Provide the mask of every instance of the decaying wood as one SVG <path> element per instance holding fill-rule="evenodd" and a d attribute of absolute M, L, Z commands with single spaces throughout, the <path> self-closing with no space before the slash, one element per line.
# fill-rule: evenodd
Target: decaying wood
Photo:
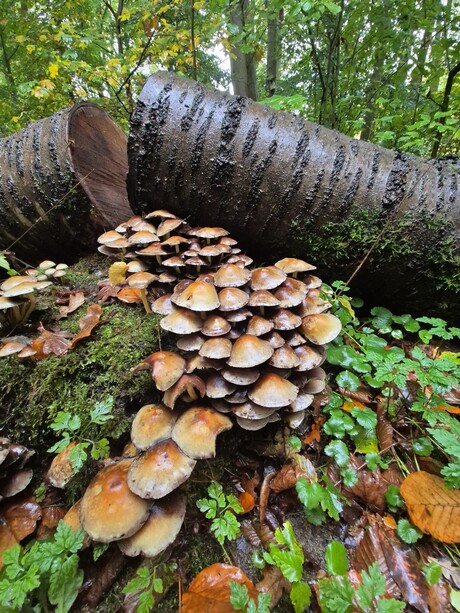
<path fill-rule="evenodd" d="M 33 123 L 20 132 L 0 140 L 0 250 L 11 248 L 18 256 L 35 261 L 42 258 L 72 259 L 94 248 L 96 236 L 105 228 L 110 228 L 129 217 L 131 212 L 128 202 L 125 182 L 127 169 L 126 136 L 102 109 L 92 104 L 84 103 L 58 112 L 50 117 Z"/>
<path fill-rule="evenodd" d="M 270 261 L 288 255 L 312 259 L 312 248 L 323 279 L 347 278 L 363 258 L 373 241 L 380 235 L 378 247 L 366 261 L 353 282 L 353 292 L 362 292 L 377 304 L 385 303 L 399 312 L 451 312 L 455 318 L 455 303 L 460 295 L 459 264 L 460 197 L 458 167 L 448 161 L 428 161 L 351 138 L 301 119 L 295 115 L 272 110 L 249 100 L 209 89 L 195 82 L 161 71 L 150 77 L 145 84 L 132 117 L 128 147 L 129 169 L 128 189 L 132 206 L 137 213 L 163 207 L 187 218 L 194 224 L 224 226 L 259 260 Z"/>

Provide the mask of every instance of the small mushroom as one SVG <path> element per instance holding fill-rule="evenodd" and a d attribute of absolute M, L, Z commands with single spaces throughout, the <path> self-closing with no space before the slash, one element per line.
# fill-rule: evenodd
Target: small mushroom
<path fill-rule="evenodd" d="M 137 532 L 147 519 L 149 512 L 150 503 L 133 493 L 127 484 L 127 476 L 132 460 L 126 459 L 107 466 L 97 473 L 89 485 L 82 498 L 80 510 L 80 520 L 84 530 L 93 540 L 105 543 L 128 537 Z"/>
<path fill-rule="evenodd" d="M 188 309 L 180 308 L 168 315 L 160 321 L 160 326 L 165 330 L 182 335 L 195 333 L 201 331 L 203 323 L 199 314 Z"/>
<path fill-rule="evenodd" d="M 214 310 L 218 308 L 220 304 L 217 292 L 214 286 L 210 283 L 197 280 L 189 285 L 187 288 L 176 297 L 172 297 L 171 301 L 178 305 L 178 306 L 201 312 Z"/>
<path fill-rule="evenodd" d="M 298 394 L 299 388 L 279 375 L 273 372 L 262 374 L 258 380 L 250 387 L 248 394 L 249 398 L 255 403 L 261 406 L 278 408 L 286 406 L 294 402 Z"/>
<path fill-rule="evenodd" d="M 147 314 L 153 313 L 147 299 L 146 289 L 153 281 L 157 279 L 157 276 L 148 272 L 137 272 L 128 277 L 128 284 L 130 288 L 135 288 L 140 290 L 142 302 L 144 307 Z"/>
<path fill-rule="evenodd" d="M 134 372 L 150 368 L 152 377 L 157 387 L 160 391 L 165 391 L 177 382 L 185 370 L 185 360 L 176 353 L 167 351 L 156 351 L 130 370 Z"/>
<path fill-rule="evenodd" d="M 184 402 L 192 402 L 198 399 L 198 396 L 204 397 L 206 390 L 206 386 L 203 380 L 199 376 L 188 374 L 183 374 L 179 380 L 171 387 L 166 391 L 163 397 L 163 401 L 165 405 L 173 409 L 177 400 L 181 397 Z"/>
<path fill-rule="evenodd" d="M 203 335 L 213 337 L 218 336 L 222 336 L 228 333 L 231 328 L 231 324 L 227 320 L 220 316 L 216 315 L 209 315 L 205 320 L 202 325 L 201 330 Z"/>
<path fill-rule="evenodd" d="M 180 450 L 176 443 L 169 439 L 159 443 L 134 459 L 128 473 L 128 484 L 132 492 L 144 499 L 155 499 L 162 498 L 178 487 L 188 479 L 196 464 L 196 460 L 192 459 Z"/>
<path fill-rule="evenodd" d="M 240 287 L 246 284 L 251 277 L 251 273 L 248 271 L 234 264 L 223 264 L 214 275 L 214 283 L 216 287 Z"/>
<path fill-rule="evenodd" d="M 276 267 L 272 266 L 268 266 L 252 270 L 250 285 L 252 290 L 270 290 L 278 287 L 284 282 L 287 276 L 283 271 Z"/>
<path fill-rule="evenodd" d="M 215 448 L 217 435 L 233 426 L 230 419 L 224 415 L 208 407 L 195 406 L 183 413 L 176 423 L 173 430 L 172 438 L 177 444 L 183 452 L 193 459 L 203 459 L 215 457 Z"/>
<path fill-rule="evenodd" d="M 231 356 L 227 362 L 229 366 L 237 368 L 250 368 L 266 362 L 272 357 L 274 350 L 268 342 L 250 334 L 244 334 L 237 339 L 233 345 Z"/>
<path fill-rule="evenodd" d="M 338 336 L 342 328 L 340 320 L 334 315 L 327 313 L 323 313 L 319 314 L 308 315 L 302 319 L 301 331 L 308 340 L 313 343 L 319 345 L 324 345 L 330 342 Z"/>
<path fill-rule="evenodd" d="M 173 426 L 176 418 L 171 410 L 162 404 L 150 404 L 142 406 L 136 415 L 133 421 L 131 429 L 131 439 L 138 450 L 145 450 L 155 445 L 161 441 L 170 438 Z"/>
<path fill-rule="evenodd" d="M 228 358 L 231 354 L 232 349 L 232 345 L 231 340 L 219 337 L 214 338 L 210 338 L 204 342 L 199 350 L 199 354 L 204 357 L 212 359 L 221 359 Z"/>
<path fill-rule="evenodd" d="M 148 558 L 155 558 L 164 551 L 173 543 L 180 531 L 185 517 L 186 507 L 185 497 L 180 492 L 176 491 L 166 497 L 156 501 L 150 511 L 149 517 L 141 529 L 132 536 L 126 539 L 119 541 L 118 545 L 123 554 L 132 557 L 143 555 Z"/>
<path fill-rule="evenodd" d="M 285 258 L 275 263 L 275 267 L 280 269 L 287 274 L 292 274 L 295 278 L 299 273 L 317 269 L 316 267 L 302 260 L 295 258 Z"/>

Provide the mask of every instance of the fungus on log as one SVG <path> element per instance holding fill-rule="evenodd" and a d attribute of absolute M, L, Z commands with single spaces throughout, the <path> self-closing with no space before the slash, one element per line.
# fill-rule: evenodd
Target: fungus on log
<path fill-rule="evenodd" d="M 56 113 L 52 116 L 33 123 L 18 133 L 0 140 L 0 250 L 11 248 L 18 256 L 35 261 L 42 256 L 73 259 L 94 249 L 97 237 L 103 229 L 115 226 L 132 214 L 128 201 L 125 183 L 127 171 L 126 137 L 120 127 L 101 109 L 93 104 L 82 103 Z"/>
<path fill-rule="evenodd" d="M 162 205 L 194 224 L 223 226 L 260 261 L 272 262 L 285 255 L 314 260 L 329 280 L 348 277 L 362 260 L 373 244 L 378 243 L 356 277 L 352 289 L 378 304 L 383 303 L 399 311 L 447 314 L 457 320 L 456 307 L 460 293 L 459 269 L 460 265 L 459 240 L 460 218 L 459 169 L 451 161 L 428 161 L 351 138 L 301 119 L 297 116 L 268 108 L 242 97 L 231 96 L 170 73 L 159 72 L 147 79 L 132 117 L 128 147 L 129 167 L 128 190 L 132 207 L 140 215 Z"/>

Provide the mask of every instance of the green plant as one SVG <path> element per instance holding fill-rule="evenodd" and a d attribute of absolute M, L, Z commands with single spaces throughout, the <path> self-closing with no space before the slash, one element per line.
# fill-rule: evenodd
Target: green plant
<path fill-rule="evenodd" d="M 77 553 L 82 546 L 85 536 L 82 530 L 75 531 L 61 521 L 58 526 L 54 536 L 43 541 L 33 541 L 22 550 L 19 544 L 4 552 L 3 556 L 4 566 L 0 575 L 0 597 L 3 612 L 25 610 L 29 607 L 34 607 L 34 610 L 49 611 L 48 603 L 54 606 L 56 613 L 65 613 L 70 610 L 77 596 L 83 581 L 83 572 L 78 566 L 79 559 Z"/>
<path fill-rule="evenodd" d="M 82 418 L 77 415 L 73 415 L 68 412 L 60 411 L 51 425 L 51 429 L 61 434 L 62 438 L 56 442 L 53 446 L 47 450 L 51 453 L 59 453 L 63 451 L 72 443 L 76 443 L 70 451 L 69 456 L 70 461 L 75 472 L 79 471 L 82 467 L 87 459 L 88 455 L 86 450 L 90 447 L 90 456 L 95 460 L 106 458 L 109 454 L 109 442 L 107 438 L 102 438 L 98 440 L 92 440 L 85 438 L 85 433 L 91 425 L 100 426 L 112 419 L 113 398 L 109 396 L 105 399 L 95 403 L 93 408 L 90 411 L 87 420 L 82 422 Z"/>
<path fill-rule="evenodd" d="M 283 575 L 291 584 L 290 595 L 290 599 L 296 613 L 300 613 L 306 609 L 310 604 L 311 592 L 310 586 L 302 580 L 304 560 L 304 555 L 302 547 L 297 540 L 290 522 L 286 522 L 282 528 L 278 528 L 275 532 L 275 539 L 277 544 L 270 543 L 269 550 L 264 552 L 263 556 L 266 563 L 278 567 Z"/>
<path fill-rule="evenodd" d="M 247 586 L 232 580 L 230 583 L 230 601 L 234 609 L 238 611 L 242 611 L 246 613 L 269 613 L 271 596 L 267 593 L 262 593 L 258 595 L 257 602 L 250 598 L 248 592 Z"/>
<path fill-rule="evenodd" d="M 398 613 L 404 610 L 406 604 L 391 598 L 385 598 L 386 582 L 377 562 L 373 563 L 368 569 L 361 572 L 361 582 L 356 589 L 347 576 L 348 564 L 346 550 L 342 543 L 333 540 L 326 548 L 326 565 L 329 577 L 319 580 L 319 600 L 323 613 L 350 613 L 354 612 L 365 613 Z"/>
<path fill-rule="evenodd" d="M 209 497 L 200 499 L 196 503 L 201 512 L 205 513 L 206 518 L 213 520 L 211 524 L 211 530 L 222 547 L 226 539 L 233 540 L 239 536 L 240 532 L 240 524 L 234 513 L 242 513 L 243 509 L 237 499 L 233 494 L 225 494 L 221 485 L 213 480 L 207 489 Z"/>
<path fill-rule="evenodd" d="M 156 596 L 160 595 L 164 593 L 164 580 L 156 575 L 160 574 L 164 575 L 174 573 L 177 567 L 176 563 L 163 563 L 155 566 L 151 569 L 145 566 L 141 566 L 137 571 L 135 577 L 129 581 L 122 591 L 122 593 L 127 594 L 137 593 L 137 598 L 136 613 L 150 613 L 156 602 Z"/>
<path fill-rule="evenodd" d="M 318 525 L 324 522 L 326 518 L 326 514 L 331 518 L 338 521 L 343 507 L 340 499 L 344 500 L 340 493 L 326 476 L 323 476 L 321 481 L 309 482 L 306 478 L 302 477 L 297 480 L 296 487 L 297 492 L 300 502 L 303 504 L 307 520 L 314 525 Z"/>

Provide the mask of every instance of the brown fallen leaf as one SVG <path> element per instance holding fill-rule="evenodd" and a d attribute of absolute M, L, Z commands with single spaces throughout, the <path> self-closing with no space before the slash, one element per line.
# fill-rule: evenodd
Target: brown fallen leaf
<path fill-rule="evenodd" d="M 76 442 L 71 442 L 65 449 L 54 457 L 45 478 L 54 487 L 63 489 L 74 475 L 75 471 L 70 460 L 70 453 L 77 444 Z"/>
<path fill-rule="evenodd" d="M 112 298 L 116 298 L 118 293 L 121 289 L 121 286 L 114 286 L 110 285 L 110 283 L 108 279 L 101 281 L 97 284 L 100 289 L 96 295 L 96 299 L 103 304 L 108 301 Z"/>
<path fill-rule="evenodd" d="M 430 535 L 444 543 L 456 543 L 460 541 L 460 490 L 448 490 L 442 478 L 424 471 L 420 471 L 409 474 L 400 486 L 400 493 L 406 503 L 411 521 L 423 532 Z"/>
<path fill-rule="evenodd" d="M 262 578 L 256 585 L 257 592 L 270 594 L 270 607 L 272 608 L 276 606 L 284 593 L 288 593 L 290 591 L 291 585 L 284 577 L 280 569 L 276 566 L 266 566 L 263 572 Z"/>
<path fill-rule="evenodd" d="M 42 507 L 42 519 L 35 535 L 38 540 L 42 540 L 53 534 L 59 522 L 65 515 L 67 511 L 64 506 L 58 504 L 45 507 L 47 506 Z"/>
<path fill-rule="evenodd" d="M 13 533 L 9 527 L 4 521 L 0 519 L 0 569 L 4 567 L 3 557 L 3 553 L 8 549 L 9 549 L 18 543 Z"/>
<path fill-rule="evenodd" d="M 255 500 L 253 494 L 250 493 L 246 491 L 241 493 L 238 496 L 238 500 L 243 509 L 243 513 L 247 513 L 249 512 L 254 508 L 255 504 Z"/>
<path fill-rule="evenodd" d="M 64 318 L 81 306 L 85 301 L 85 297 L 83 292 L 70 292 L 68 304 L 59 308 L 59 313 L 56 317 L 56 319 Z"/>
<path fill-rule="evenodd" d="M 377 423 L 376 430 L 380 452 L 384 452 L 385 450 L 389 449 L 394 445 L 393 428 L 387 417 L 386 405 L 383 403 L 387 399 L 377 398 Z"/>
<path fill-rule="evenodd" d="M 365 504 L 370 509 L 381 513 L 386 508 L 386 500 L 385 496 L 389 484 L 382 476 L 381 470 L 377 467 L 373 472 L 366 468 L 365 462 L 361 461 L 355 456 L 350 456 L 349 465 L 357 471 L 357 481 L 353 487 L 347 487 L 340 483 L 341 477 L 339 471 L 335 465 L 331 465 L 328 469 L 328 474 L 333 483 L 338 486 L 344 495 L 348 498 L 354 498 Z"/>
<path fill-rule="evenodd" d="M 77 343 L 82 340 L 90 336 L 94 328 L 101 323 L 100 319 L 102 315 L 102 310 L 101 306 L 97 304 L 92 304 L 87 309 L 86 315 L 79 320 L 80 331 L 72 340 L 71 344 L 71 348 L 74 348 Z"/>
<path fill-rule="evenodd" d="M 72 336 L 69 332 L 60 330 L 52 331 L 45 329 L 41 321 L 38 328 L 41 333 L 39 337 L 35 338 L 32 342 L 32 347 L 37 353 L 33 356 L 35 360 L 43 360 L 51 354 L 58 356 L 62 356 L 68 351 L 71 346 L 71 342 L 67 339 Z"/>
<path fill-rule="evenodd" d="M 37 523 L 41 518 L 42 514 L 40 506 L 36 502 L 35 497 L 30 496 L 5 505 L 2 511 L 4 517 L 8 525 L 16 540 L 20 542 L 35 531 Z"/>
<path fill-rule="evenodd" d="M 253 584 L 239 567 L 232 566 L 224 564 L 213 564 L 199 573 L 191 583 L 187 592 L 182 595 L 182 613 L 234 613 L 234 609 L 230 602 L 230 581 L 234 581 L 247 587 L 250 598 L 257 600 L 257 592 Z"/>

